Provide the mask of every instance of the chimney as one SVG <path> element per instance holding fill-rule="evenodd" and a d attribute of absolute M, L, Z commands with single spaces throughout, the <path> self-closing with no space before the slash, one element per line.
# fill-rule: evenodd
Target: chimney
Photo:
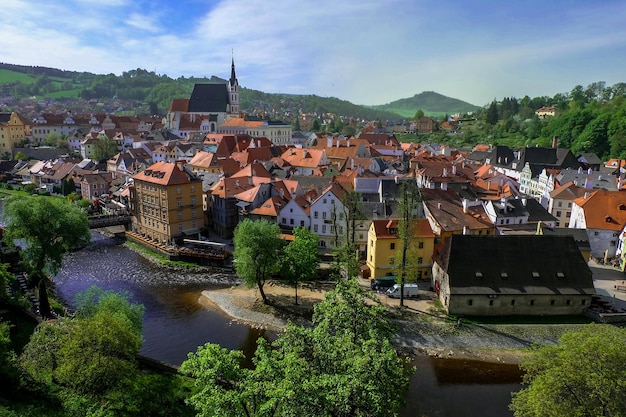
<path fill-rule="evenodd" d="M 465 198 L 462 199 L 463 213 L 467 214 L 468 212 L 468 203 L 469 203 L 467 199 Z"/>
<path fill-rule="evenodd" d="M 488 191 L 491 190 L 491 180 L 488 180 L 487 185 L 487 189 Z"/>
<path fill-rule="evenodd" d="M 327 148 L 331 148 L 333 145 L 333 138 L 332 136 L 328 136 L 327 139 Z"/>
<path fill-rule="evenodd" d="M 584 195 L 584 199 L 587 199 L 589 197 L 589 193 L 587 192 L 585 192 Z"/>
<path fill-rule="evenodd" d="M 579 173 L 577 174 L 582 174 L 582 167 L 579 167 L 577 172 Z"/>
<path fill-rule="evenodd" d="M 350 145 L 350 139 L 347 139 L 346 145 L 349 149 Z"/>
<path fill-rule="evenodd" d="M 456 175 L 456 165 L 453 164 L 452 167 L 452 174 L 455 175 Z"/>
<path fill-rule="evenodd" d="M 592 169 L 590 168 L 589 167 L 587 171 L 588 175 L 591 175 L 592 173 Z"/>
<path fill-rule="evenodd" d="M 463 229 L 463 235 L 469 235 L 469 228 L 468 226 L 464 226 Z"/>
<path fill-rule="evenodd" d="M 525 208 L 527 204 L 527 198 L 522 198 L 521 200 L 522 202 L 522 204 Z"/>
<path fill-rule="evenodd" d="M 552 143 L 552 148 L 557 148 L 558 146 L 558 136 L 554 135 L 556 136 L 553 136 Z"/>
<path fill-rule="evenodd" d="M 447 182 L 442 182 L 441 185 L 441 189 L 445 191 L 446 189 L 447 191 Z"/>
<path fill-rule="evenodd" d="M 444 166 L 442 176 L 445 177 L 447 176 L 447 168 L 445 167 Z"/>
<path fill-rule="evenodd" d="M 439 201 L 437 204 L 438 209 L 441 210 L 442 205 L 441 204 Z"/>
<path fill-rule="evenodd" d="M 592 189 L 593 187 L 593 179 L 591 177 L 587 177 L 584 184 L 584 188 L 588 189 Z"/>

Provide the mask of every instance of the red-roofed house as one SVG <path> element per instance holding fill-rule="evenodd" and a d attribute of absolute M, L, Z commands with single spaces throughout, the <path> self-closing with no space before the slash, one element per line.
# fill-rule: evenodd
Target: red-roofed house
<path fill-rule="evenodd" d="M 327 165 L 331 162 L 327 159 L 325 150 L 296 148 L 290 148 L 281 155 L 282 159 L 288 163 L 291 167 L 293 174 L 296 175 L 311 176 L 317 168 Z"/>
<path fill-rule="evenodd" d="M 202 207 L 202 184 L 201 180 L 182 171 L 176 164 L 164 162 L 157 162 L 139 173 L 133 176 L 134 186 L 130 188 L 130 209 L 133 216 L 132 231 L 160 244 L 171 245 L 175 237 L 187 236 L 196 239 L 199 235 L 200 230 L 205 225 Z"/>
<path fill-rule="evenodd" d="M 591 256 L 601 258 L 613 258 L 616 254 L 618 237 L 626 223 L 626 191 L 612 191 L 598 190 L 593 192 L 587 192 L 583 196 L 573 200 L 572 212 L 569 224 L 570 228 L 586 229 L 591 250 Z"/>

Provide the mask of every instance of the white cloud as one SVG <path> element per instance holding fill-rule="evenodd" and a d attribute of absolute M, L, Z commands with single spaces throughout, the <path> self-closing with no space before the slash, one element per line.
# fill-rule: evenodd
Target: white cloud
<path fill-rule="evenodd" d="M 444 3 L 427 0 L 359 1 L 225 0 L 217 1 L 181 0 L 174 5 L 167 0 L 148 2 L 121 0 L 105 2 L 99 0 L 45 1 L 4 0 L 0 24 L 0 46 L 5 62 L 104 73 L 119 73 L 134 68 L 155 69 L 174 78 L 181 76 L 229 76 L 231 54 L 233 50 L 240 83 L 246 87 L 265 91 L 333 96 L 361 104 L 380 104 L 430 90 L 482 105 L 495 97 L 551 94 L 570 90 L 574 85 L 605 79 L 608 84 L 625 80 L 614 79 L 626 63 L 626 31 L 621 29 L 626 18 L 626 7 L 619 2 L 596 4 L 574 1 L 565 6 L 551 3 L 543 4 L 540 10 L 528 3 L 495 3 L 478 0 L 470 7 L 459 1 Z M 540 92 L 548 86 L 552 92 Z"/>

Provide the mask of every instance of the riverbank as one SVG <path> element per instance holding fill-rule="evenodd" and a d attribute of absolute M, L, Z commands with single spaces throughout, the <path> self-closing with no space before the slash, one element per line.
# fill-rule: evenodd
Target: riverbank
<path fill-rule="evenodd" d="M 401 313 L 397 306 L 397 300 L 391 300 L 384 296 L 382 302 L 388 306 L 393 317 L 391 321 L 398 326 L 395 342 L 399 350 L 407 354 L 425 354 L 436 357 L 479 360 L 493 362 L 519 364 L 527 354 L 528 348 L 534 344 L 551 344 L 556 343 L 561 334 L 582 325 L 577 324 L 549 325 L 490 325 L 450 322 L 438 314 L 431 300 L 412 301 Z M 203 291 L 200 301 L 205 307 L 221 311 L 236 321 L 260 328 L 268 329 L 280 332 L 284 329 L 288 320 L 304 325 L 309 325 L 314 303 L 323 300 L 326 288 L 302 288 L 298 290 L 299 306 L 295 305 L 294 288 L 268 282 L 264 289 L 272 304 L 268 306 L 263 304 L 256 288 L 247 288 L 241 285 L 219 290 Z"/>

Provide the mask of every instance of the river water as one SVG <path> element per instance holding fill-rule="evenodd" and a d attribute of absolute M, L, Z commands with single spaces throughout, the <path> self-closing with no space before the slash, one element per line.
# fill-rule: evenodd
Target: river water
<path fill-rule="evenodd" d="M 243 350 L 248 357 L 252 356 L 259 336 L 273 340 L 277 334 L 234 322 L 227 316 L 204 307 L 198 302 L 202 290 L 228 287 L 229 281 L 223 275 L 191 272 L 175 272 L 157 266 L 138 254 L 117 244 L 111 239 L 94 232 L 92 246 L 66 256 L 61 270 L 55 278 L 57 293 L 71 307 L 76 294 L 94 285 L 104 289 L 130 293 L 132 301 L 145 305 L 143 329 L 144 342 L 140 353 L 145 356 L 171 364 L 178 365 L 187 358 L 187 354 L 206 342 L 217 343 L 226 348 Z M 413 360 L 417 370 L 412 378 L 406 406 L 402 411 L 402 416 L 434 417 L 463 416 L 497 417 L 513 415 L 508 409 L 512 392 L 520 389 L 520 373 L 516 366 L 457 360 L 432 358 L 420 355 Z"/>

